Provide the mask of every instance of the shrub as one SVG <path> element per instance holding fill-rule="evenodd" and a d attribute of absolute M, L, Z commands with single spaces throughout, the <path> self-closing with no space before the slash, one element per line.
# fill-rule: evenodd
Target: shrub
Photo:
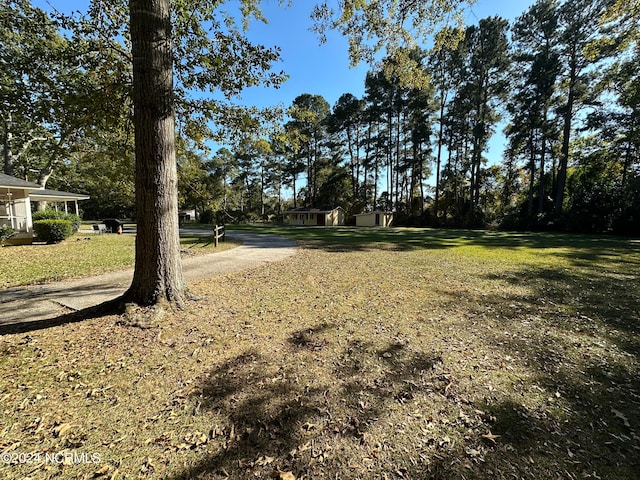
<path fill-rule="evenodd" d="M 32 217 L 33 221 L 42 220 L 55 219 L 62 220 L 65 214 L 64 212 L 61 212 L 50 209 L 42 210 L 33 212 Z"/>
<path fill-rule="evenodd" d="M 48 243 L 58 243 L 69 237 L 73 234 L 73 223 L 71 220 L 51 219 L 40 220 L 34 221 L 34 230 L 39 241 L 44 241 Z"/>
<path fill-rule="evenodd" d="M 206 224 L 214 224 L 216 221 L 216 213 L 214 210 L 210 209 L 206 209 L 200 214 L 199 223 Z"/>
<path fill-rule="evenodd" d="M 72 214 L 68 214 L 66 219 L 72 222 L 72 231 L 74 234 L 77 233 L 80 227 L 82 220 L 78 215 Z"/>
<path fill-rule="evenodd" d="M 6 226 L 2 225 L 4 226 L 0 226 L 0 245 L 4 244 L 4 242 L 15 235 L 16 233 L 14 229 L 10 227 Z"/>
<path fill-rule="evenodd" d="M 81 218 L 77 215 L 73 214 L 69 214 L 49 209 L 40 211 L 34 212 L 32 216 L 33 221 L 46 220 L 69 220 L 72 224 L 72 233 L 76 233 L 80 226 L 81 222 Z"/>

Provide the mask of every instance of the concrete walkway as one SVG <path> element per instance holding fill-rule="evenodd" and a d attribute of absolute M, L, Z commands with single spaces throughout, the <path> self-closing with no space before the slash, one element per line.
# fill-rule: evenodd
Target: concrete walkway
<path fill-rule="evenodd" d="M 130 284 L 133 276 L 133 268 L 128 270 L 110 273 L 97 276 L 49 284 L 0 290 L 0 327 L 13 324 L 48 319 L 97 305 L 117 297 L 126 291 Z M 227 237 L 242 241 L 242 246 L 222 252 L 183 258 L 183 271 L 187 282 L 257 267 L 266 263 L 283 259 L 294 254 L 296 250 L 296 244 L 291 240 L 278 236 L 235 232 L 228 232 Z M 199 233 L 210 235 L 211 231 L 188 230 L 189 234 Z"/>

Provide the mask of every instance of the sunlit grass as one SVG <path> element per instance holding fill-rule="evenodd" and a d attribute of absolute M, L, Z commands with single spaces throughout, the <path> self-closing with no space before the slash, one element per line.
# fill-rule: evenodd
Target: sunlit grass
<path fill-rule="evenodd" d="M 95 235 L 81 232 L 58 244 L 49 245 L 40 243 L 29 245 L 0 247 L 0 288 L 50 282 L 93 275 L 120 270 L 132 267 L 135 259 L 135 234 L 116 235 L 112 234 Z M 186 255 L 209 253 L 220 251 L 237 246 L 233 241 L 221 242 L 218 248 L 214 248 L 213 237 L 192 234 L 180 237 L 181 247 Z"/>

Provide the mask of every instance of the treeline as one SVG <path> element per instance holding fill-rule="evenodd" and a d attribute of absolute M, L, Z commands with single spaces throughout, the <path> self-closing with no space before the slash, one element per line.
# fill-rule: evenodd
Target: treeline
<path fill-rule="evenodd" d="M 306 94 L 297 97 L 288 109 L 286 123 L 238 135 L 232 148 L 219 151 L 210 163 L 203 162 L 202 175 L 210 177 L 213 198 L 223 199 L 216 206 L 234 218 L 275 218 L 286 208 L 342 205 L 350 214 L 375 209 L 395 211 L 399 222 L 410 225 L 568 230 L 590 232 L 640 233 L 639 110 L 640 69 L 637 30 L 639 12 L 612 1 L 567 1 L 539 0 L 512 24 L 498 17 L 486 18 L 460 32 L 448 28 L 437 33 L 434 49 L 406 51 L 382 61 L 380 67 L 367 75 L 362 99 L 345 92 L 332 108 L 321 96 Z M 488 157 L 490 140 L 501 127 L 507 139 L 502 158 Z M 205 197 L 194 188 L 191 204 Z M 283 191 L 294 198 L 285 205 Z"/>
<path fill-rule="evenodd" d="M 195 209 L 203 221 L 278 220 L 287 208 L 341 206 L 352 214 L 378 209 L 396 212 L 396 223 L 410 225 L 519 229 L 543 229 L 640 234 L 640 117 L 639 6 L 637 0 L 539 0 L 511 24 L 498 17 L 485 18 L 463 30 L 447 28 L 436 33 L 432 49 L 398 50 L 367 74 L 362 99 L 345 92 L 333 106 L 319 95 L 302 94 L 279 116 L 273 111 L 259 113 L 190 95 L 202 81 L 193 44 L 176 41 L 179 198 L 181 209 Z M 93 198 L 83 204 L 86 218 L 132 217 L 134 208 L 132 109 L 130 99 L 131 69 L 127 50 L 117 39 L 127 38 L 125 9 L 90 11 L 86 18 L 51 17 L 25 0 L 13 0 L 0 5 L 0 138 L 4 172 L 54 188 L 88 194 Z M 235 76 L 250 84 L 257 83 L 248 66 L 211 79 L 228 97 L 238 93 Z M 237 54 L 247 65 L 276 60 L 277 53 L 242 43 L 246 51 Z M 502 153 L 490 142 L 499 130 L 507 140 Z M 207 148 L 209 138 L 229 146 L 211 153 Z M 278 84 L 282 78 L 265 74 L 269 84 Z"/>

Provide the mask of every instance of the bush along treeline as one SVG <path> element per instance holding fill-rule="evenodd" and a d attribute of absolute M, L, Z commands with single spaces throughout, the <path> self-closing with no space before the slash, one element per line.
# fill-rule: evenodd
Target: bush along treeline
<path fill-rule="evenodd" d="M 215 133 L 197 104 L 179 105 L 177 148 L 180 208 L 196 211 L 199 220 L 211 223 L 280 219 L 288 208 L 341 206 L 352 214 L 375 209 L 395 211 L 396 224 L 513 229 L 543 229 L 640 235 L 640 109 L 639 12 L 636 3 L 617 0 L 538 0 L 511 23 L 499 17 L 488 17 L 463 29 L 445 28 L 435 34 L 432 49 L 399 49 L 367 74 L 361 99 L 346 92 L 331 106 L 322 96 L 306 93 L 297 97 L 281 116 L 230 108 L 218 121 Z M 4 136 L 5 173 L 25 178 L 37 171 L 38 183 L 62 190 L 84 192 L 92 198 L 83 204 L 86 218 L 132 217 L 134 210 L 133 151 L 129 90 L 131 70 L 126 56 L 104 46 L 100 31 L 78 30 L 73 39 L 64 37 L 65 28 L 25 2 L 0 6 L 4 18 L 16 20 L 15 28 L 6 28 L 7 42 L 0 42 L 0 73 L 21 87 L 3 98 L 8 107 L 1 112 L 8 134 Z M 202 146 L 215 135 L 219 144 L 225 138 L 227 147 L 212 153 Z M 68 58 L 87 59 L 83 75 Z M 54 87 L 75 94 L 38 96 Z M 501 151 L 492 140 L 500 132 L 505 143 Z M 46 116 L 64 112 L 65 123 Z M 63 139 L 54 145 L 34 139 Z M 34 65 L 26 74 L 21 66 Z"/>

